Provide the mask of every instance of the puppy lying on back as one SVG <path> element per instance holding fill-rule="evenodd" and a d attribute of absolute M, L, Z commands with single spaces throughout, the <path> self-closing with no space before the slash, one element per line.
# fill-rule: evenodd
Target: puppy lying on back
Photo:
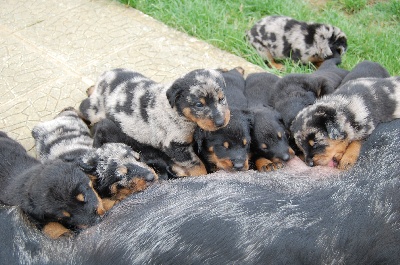
<path fill-rule="evenodd" d="M 341 82 L 341 85 L 345 84 L 347 81 L 354 80 L 360 78 L 366 78 L 370 77 L 379 78 L 385 78 L 390 77 L 389 73 L 383 66 L 378 63 L 366 60 L 359 63 L 345 76 Z"/>
<path fill-rule="evenodd" d="M 297 144 L 304 154 L 306 163 L 310 166 L 317 165 L 336 167 L 340 169 L 347 169 L 353 165 L 357 160 L 362 141 L 372 132 L 379 123 L 390 121 L 394 119 L 400 118 L 400 77 L 393 77 L 389 78 L 361 78 L 349 81 L 340 87 L 332 94 L 326 96 L 316 101 L 316 103 L 302 110 L 293 122 L 291 129 Z"/>
<path fill-rule="evenodd" d="M 255 73 L 247 76 L 246 81 L 245 94 L 247 98 L 249 111 L 251 112 L 252 116 L 251 139 L 251 158 L 252 162 L 259 171 L 268 171 L 277 169 L 283 167 L 283 162 L 287 161 L 294 156 L 294 151 L 290 148 L 286 134 L 286 131 L 280 114 L 265 102 L 268 96 L 266 95 L 271 91 L 270 89 L 280 78 L 272 74 L 266 73 Z"/>
<path fill-rule="evenodd" d="M 300 110 L 314 103 L 317 98 L 332 93 L 340 84 L 343 78 L 347 75 L 348 71 L 338 68 L 337 65 L 341 62 L 340 58 L 333 58 L 323 62 L 318 70 L 310 74 L 288 74 L 277 81 L 271 92 L 269 92 L 268 104 L 275 108 L 282 116 L 283 121 L 287 130 L 289 130 L 292 122 Z"/>
<path fill-rule="evenodd" d="M 139 155 L 126 145 L 121 143 L 112 143 L 104 145 L 98 148 L 93 148 L 93 140 L 90 136 L 90 132 L 88 127 L 73 108 L 68 108 L 63 111 L 52 120 L 40 123 L 34 127 L 32 131 L 38 155 L 43 162 L 59 159 L 79 165 L 84 172 L 93 176 L 94 186 L 96 190 L 102 198 L 111 198 L 106 205 L 107 210 L 116 202 L 121 200 L 131 193 L 142 190 L 157 178 L 155 172 L 145 164 L 139 161 Z"/>
<path fill-rule="evenodd" d="M 35 221 L 34 222 L 48 237 L 55 238 L 72 233 L 69 229 L 75 230 L 87 227 L 95 224 L 100 221 L 100 216 L 105 213 L 102 202 L 96 192 L 93 188 L 91 180 L 75 164 L 64 162 L 58 159 L 44 162 L 43 164 L 34 158 L 29 156 L 24 148 L 18 143 L 10 138 L 4 133 L 0 131 L 0 201 L 5 204 L 18 206 Z"/>
<path fill-rule="evenodd" d="M 298 21 L 292 18 L 283 16 L 268 16 L 263 18 L 259 21 L 248 31 L 246 35 L 249 42 L 254 47 L 264 60 L 268 61 L 273 68 L 282 69 L 283 65 L 275 62 L 274 59 L 279 59 L 290 58 L 295 61 L 300 61 L 305 64 L 310 62 L 314 64 L 318 67 L 324 60 L 335 57 L 340 57 L 347 49 L 347 39 L 345 34 L 339 28 L 326 24 Z"/>
<path fill-rule="evenodd" d="M 208 172 L 214 172 L 218 170 L 233 171 L 241 171 L 249 169 L 249 163 L 248 159 L 250 142 L 250 116 L 246 110 L 247 103 L 243 93 L 245 85 L 245 80 L 243 76 L 244 71 L 240 66 L 230 70 L 218 70 L 221 72 L 226 84 L 225 94 L 230 108 L 231 116 L 228 123 L 225 127 L 215 131 L 209 132 L 197 127 L 194 134 L 195 143 L 194 147 L 199 156 L 205 164 Z"/>
<path fill-rule="evenodd" d="M 140 74 L 126 69 L 115 69 L 106 72 L 100 76 L 91 95 L 80 104 L 80 111 L 84 118 L 88 120 L 93 124 L 104 118 L 108 118 L 114 122 L 128 135 L 140 143 L 152 146 L 160 150 L 169 156 L 174 163 L 170 168 L 179 176 L 195 176 L 207 173 L 204 165 L 194 152 L 192 145 L 194 131 L 196 126 L 208 131 L 213 131 L 224 127 L 229 121 L 230 114 L 224 93 L 225 85 L 224 79 L 218 71 L 201 69 L 192 71 L 177 80 L 171 85 L 165 85 L 159 84 Z"/>

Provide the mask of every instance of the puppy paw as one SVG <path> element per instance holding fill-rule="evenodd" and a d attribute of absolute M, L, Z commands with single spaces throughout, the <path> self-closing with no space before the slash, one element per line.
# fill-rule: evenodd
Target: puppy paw
<path fill-rule="evenodd" d="M 258 171 L 263 172 L 267 172 L 277 170 L 284 167 L 284 164 L 281 162 L 274 162 L 270 160 L 263 158 L 261 158 L 256 160 L 256 167 Z"/>
<path fill-rule="evenodd" d="M 52 239 L 56 239 L 60 237 L 69 237 L 73 235 L 72 231 L 69 230 L 59 223 L 55 222 L 50 222 L 44 226 L 42 230 L 44 234 L 48 237 Z"/>
<path fill-rule="evenodd" d="M 339 162 L 338 167 L 339 169 L 343 170 L 347 170 L 351 168 L 356 162 L 359 156 L 360 151 L 361 147 L 361 142 L 359 141 L 355 141 L 351 143 L 350 143 L 342 157 Z"/>
<path fill-rule="evenodd" d="M 118 203 L 118 202 L 119 201 L 108 198 L 102 198 L 102 203 L 105 210 L 105 211 L 109 211 L 114 205 Z"/>

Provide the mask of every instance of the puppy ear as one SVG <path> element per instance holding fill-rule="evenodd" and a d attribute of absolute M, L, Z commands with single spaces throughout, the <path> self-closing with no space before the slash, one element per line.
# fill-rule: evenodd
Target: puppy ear
<path fill-rule="evenodd" d="M 197 150 L 199 154 L 202 150 L 202 146 L 203 142 L 206 137 L 206 132 L 202 129 L 200 127 L 196 127 L 193 138 L 194 136 L 195 145 L 197 145 Z"/>
<path fill-rule="evenodd" d="M 315 80 L 317 84 L 316 96 L 318 97 L 322 97 L 324 95 L 329 94 L 333 92 L 334 92 L 334 87 L 331 86 L 326 78 L 319 76 L 315 78 Z"/>
<path fill-rule="evenodd" d="M 340 128 L 339 124 L 331 121 L 327 121 L 329 122 L 326 122 L 326 130 L 330 139 L 337 140 L 341 140 L 345 138 L 345 136 L 344 132 L 341 131 Z"/>
<path fill-rule="evenodd" d="M 172 108 L 175 106 L 176 101 L 184 89 L 185 85 L 182 79 L 177 79 L 167 91 L 166 94 L 168 101 Z"/>

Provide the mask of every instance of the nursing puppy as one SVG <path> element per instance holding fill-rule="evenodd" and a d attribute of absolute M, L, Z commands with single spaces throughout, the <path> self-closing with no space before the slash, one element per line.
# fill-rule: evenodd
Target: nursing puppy
<path fill-rule="evenodd" d="M 347 81 L 354 80 L 360 78 L 374 77 L 375 78 L 385 78 L 390 77 L 389 73 L 383 66 L 378 63 L 366 60 L 359 63 L 345 76 L 341 82 L 341 85 L 345 84 Z"/>
<path fill-rule="evenodd" d="M 347 75 L 348 71 L 337 67 L 341 60 L 340 58 L 333 58 L 323 62 L 318 70 L 310 74 L 288 74 L 277 81 L 269 93 L 269 97 L 267 103 L 276 109 L 281 115 L 286 129 L 289 130 L 293 120 L 302 109 L 314 103 L 317 98 L 332 93 L 340 85 L 343 78 Z"/>
<path fill-rule="evenodd" d="M 211 132 L 202 130 L 201 128 L 197 127 L 194 134 L 195 144 L 195 150 L 204 163 L 209 173 L 219 170 L 231 171 L 243 171 L 249 169 L 249 152 L 251 139 L 250 134 L 250 123 L 251 116 L 245 111 L 234 108 L 231 108 L 231 117 L 229 123 L 223 128 Z"/>
<path fill-rule="evenodd" d="M 258 21 L 246 34 L 247 39 L 251 45 L 255 48 L 262 58 L 268 61 L 272 67 L 279 69 L 283 69 L 283 64 L 276 63 L 274 59 L 279 59 L 290 58 L 295 61 L 300 61 L 305 64 L 310 62 L 314 64 L 318 67 L 324 60 L 334 57 L 340 57 L 347 49 L 347 39 L 345 34 L 339 28 L 326 24 L 298 21 L 292 18 L 284 16 L 267 16 Z"/>
<path fill-rule="evenodd" d="M 115 207 L 99 224 L 80 233 L 77 238 L 66 242 L 50 241 L 32 229 L 16 208 L 0 207 L 0 254 L 5 264 L 120 264 L 266 264 L 313 264 L 398 264 L 400 259 L 400 224 L 398 220 L 400 205 L 400 181 L 398 171 L 400 164 L 400 119 L 386 124 L 380 124 L 363 146 L 359 162 L 350 170 L 340 175 L 316 179 L 321 174 L 317 169 L 333 170 L 326 167 L 309 167 L 307 172 L 291 174 L 289 166 L 281 170 L 266 174 L 253 171 L 234 173 L 219 172 L 198 178 L 185 178 L 156 185 L 142 193 L 136 194 Z"/>
<path fill-rule="evenodd" d="M 155 172 L 145 164 L 139 161 L 139 154 L 126 145 L 121 143 L 110 143 L 97 148 L 93 148 L 93 140 L 90 136 L 90 132 L 88 127 L 73 108 L 67 108 L 53 119 L 48 121 L 43 122 L 35 126 L 32 131 L 32 135 L 35 140 L 36 149 L 39 159 L 44 162 L 56 159 L 60 159 L 67 162 L 72 162 L 79 166 L 85 173 L 90 174 L 93 181 L 94 188 L 102 198 L 111 198 L 105 205 L 107 210 L 117 201 L 121 200 L 128 195 L 134 192 L 141 191 L 148 185 L 157 179 Z"/>
<path fill-rule="evenodd" d="M 105 213 L 102 202 L 97 194 L 94 190 L 90 179 L 77 166 L 72 163 L 67 163 L 60 160 L 53 160 L 42 163 L 27 154 L 25 149 L 20 144 L 8 137 L 5 133 L 0 132 L 0 201 L 7 205 L 14 205 L 20 207 L 25 213 L 31 217 L 35 225 L 42 229 L 45 234 L 52 238 L 57 238 L 63 235 L 69 235 L 72 231 L 94 225 L 100 221 L 100 216 Z"/>
<path fill-rule="evenodd" d="M 171 85 L 165 85 L 157 83 L 136 72 L 125 69 L 115 69 L 106 72 L 100 76 L 91 95 L 80 104 L 80 111 L 84 118 L 88 120 L 93 124 L 102 119 L 107 118 L 113 121 L 128 135 L 140 143 L 152 146 L 167 154 L 175 162 L 171 169 L 179 176 L 195 176 L 207 173 L 204 165 L 194 152 L 192 147 L 193 135 L 196 126 L 208 131 L 213 131 L 224 127 L 229 121 L 230 114 L 224 93 L 225 83 L 219 71 L 199 69 L 192 71 L 177 80 Z"/>
<path fill-rule="evenodd" d="M 268 171 L 277 169 L 284 166 L 283 162 L 287 161 L 294 156 L 294 151 L 290 148 L 285 127 L 282 120 L 282 116 L 268 104 L 267 100 L 270 96 L 269 93 L 271 92 L 274 85 L 280 78 L 275 75 L 267 73 L 255 73 L 247 76 L 245 84 L 245 94 L 248 101 L 248 108 L 252 115 L 251 138 L 251 158 L 252 166 L 261 171 Z"/>
<path fill-rule="evenodd" d="M 375 128 L 380 123 L 390 121 L 394 119 L 400 118 L 400 77 L 394 77 L 390 78 L 361 78 L 347 82 L 333 93 L 322 98 L 316 101 L 316 103 L 302 110 L 293 122 L 291 127 L 296 143 L 305 155 L 305 161 L 309 166 L 318 165 L 337 167 L 340 169 L 348 169 L 356 162 L 362 142 Z"/>

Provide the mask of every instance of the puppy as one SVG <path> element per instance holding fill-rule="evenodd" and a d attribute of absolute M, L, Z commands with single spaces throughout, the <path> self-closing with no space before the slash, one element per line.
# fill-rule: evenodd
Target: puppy
<path fill-rule="evenodd" d="M 316 101 L 316 103 L 302 110 L 293 122 L 291 127 L 296 143 L 305 155 L 305 161 L 309 166 L 318 165 L 337 167 L 340 169 L 348 169 L 355 163 L 358 157 L 361 143 L 375 128 L 379 123 L 387 122 L 400 117 L 400 77 L 392 77 L 390 78 L 361 78 L 349 81 L 339 88 L 332 94 L 324 97 Z"/>
<path fill-rule="evenodd" d="M 94 183 L 94 188 L 102 198 L 111 198 L 111 202 L 107 199 L 105 205 L 107 210 L 116 202 L 121 200 L 131 193 L 142 190 L 156 180 L 157 176 L 153 170 L 145 164 L 139 161 L 139 154 L 126 145 L 121 143 L 111 143 L 97 148 L 93 148 L 93 140 L 90 136 L 90 132 L 88 127 L 73 108 L 67 108 L 53 119 L 39 124 L 34 127 L 32 131 L 38 155 L 43 162 L 58 159 L 77 164 L 85 173 L 90 174 Z"/>
<path fill-rule="evenodd" d="M 92 128 L 93 136 L 93 145 L 95 148 L 99 148 L 107 143 L 123 143 L 129 146 L 134 150 L 138 151 L 140 155 L 140 161 L 141 161 L 149 166 L 154 169 L 159 178 L 165 180 L 176 177 L 170 168 L 173 164 L 173 160 L 160 150 L 148 145 L 142 144 L 137 141 L 123 132 L 112 120 L 108 119 L 102 119 L 102 120 L 94 124 Z"/>
<path fill-rule="evenodd" d="M 51 238 L 57 238 L 63 235 L 69 235 L 72 231 L 94 225 L 100 221 L 100 216 L 105 213 L 102 203 L 98 195 L 94 190 L 91 181 L 77 166 L 72 163 L 67 163 L 60 160 L 53 160 L 42 163 L 27 154 L 25 149 L 20 144 L 8 137 L 5 133 L 0 133 L 0 188 L 2 192 L 0 194 L 0 201 L 5 204 L 18 206 L 33 219 L 34 223 L 40 228 L 42 228 L 44 233 Z"/>
<path fill-rule="evenodd" d="M 197 126 L 194 134 L 195 144 L 195 150 L 204 163 L 209 173 L 219 170 L 232 171 L 243 171 L 249 169 L 249 152 L 251 139 L 250 134 L 250 121 L 251 117 L 247 112 L 235 108 L 231 108 L 231 117 L 227 126 L 216 131 L 205 131 Z"/>
<path fill-rule="evenodd" d="M 251 171 L 235 173 L 218 172 L 203 177 L 178 179 L 153 186 L 144 192 L 135 194 L 114 208 L 98 226 L 89 228 L 67 242 L 52 241 L 42 236 L 27 223 L 17 208 L 0 206 L 0 251 L 2 259 L 7 264 L 46 264 L 50 262 L 60 264 L 264 264 L 398 264 L 400 259 L 400 225 L 398 217 L 400 209 L 399 177 L 400 159 L 400 119 L 391 122 L 380 124 L 363 145 L 359 161 L 352 169 L 337 176 L 329 175 L 319 179 L 320 170 L 331 171 L 326 167 L 309 167 L 305 173 L 292 173 L 289 167 L 268 174 Z"/>
<path fill-rule="evenodd" d="M 350 71 L 348 75 L 345 76 L 341 82 L 341 85 L 345 84 L 347 81 L 354 80 L 360 78 L 366 78 L 370 77 L 379 78 L 385 78 L 390 77 L 389 73 L 383 66 L 378 63 L 366 60 L 359 63 Z"/>
<path fill-rule="evenodd" d="M 280 114 L 270 106 L 267 103 L 272 86 L 280 79 L 278 76 L 267 73 L 255 73 L 247 76 L 245 84 L 245 93 L 248 103 L 248 108 L 252 115 L 251 138 L 251 158 L 252 166 L 261 171 L 268 171 L 275 170 L 284 166 L 283 162 L 287 161 L 294 156 L 294 151 L 289 145 L 286 131 Z"/>
<path fill-rule="evenodd" d="M 302 109 L 314 103 L 317 98 L 332 93 L 340 84 L 343 78 L 347 75 L 348 71 L 337 67 L 337 65 L 341 62 L 340 58 L 333 58 L 323 62 L 318 70 L 310 74 L 289 74 L 278 80 L 269 95 L 267 103 L 276 109 L 281 115 L 286 129 L 289 130 L 293 120 Z"/>
<path fill-rule="evenodd" d="M 300 61 L 306 64 L 310 62 L 314 64 L 318 67 L 324 60 L 334 57 L 340 57 L 347 49 L 347 37 L 339 28 L 326 24 L 298 21 L 292 18 L 284 16 L 267 16 L 258 21 L 246 34 L 247 39 L 251 45 L 255 48 L 262 58 L 268 61 L 272 67 L 279 69 L 283 69 L 283 65 L 274 61 L 274 59 L 279 59 L 290 58 L 295 61 Z"/>
<path fill-rule="evenodd" d="M 115 69 L 104 73 L 99 78 L 92 94 L 80 104 L 80 111 L 82 116 L 93 124 L 102 119 L 107 118 L 113 121 L 128 135 L 140 143 L 152 146 L 160 150 L 170 157 L 174 164 L 171 169 L 179 176 L 194 176 L 206 174 L 205 166 L 195 154 L 192 145 L 194 131 L 196 126 L 208 131 L 213 131 L 224 127 L 229 121 L 230 114 L 227 102 L 224 95 L 225 83 L 221 74 L 216 70 L 210 70 L 200 69 L 192 71 L 177 80 L 171 85 L 165 85 L 159 84 L 145 77 L 139 73 L 124 69 Z"/>
<path fill-rule="evenodd" d="M 230 70 L 220 70 L 225 81 L 226 86 L 225 93 L 230 108 L 235 108 L 243 110 L 247 110 L 247 100 L 244 94 L 245 84 L 244 69 L 240 67 L 237 67 Z"/>

